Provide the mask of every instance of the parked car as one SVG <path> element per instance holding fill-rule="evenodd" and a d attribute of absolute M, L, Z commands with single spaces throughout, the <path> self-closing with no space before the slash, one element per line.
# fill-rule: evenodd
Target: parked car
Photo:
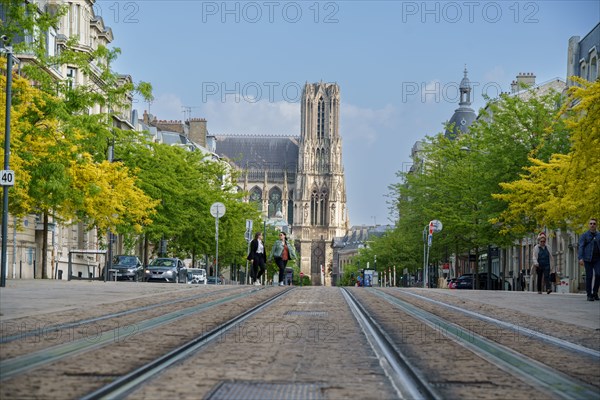
<path fill-rule="evenodd" d="M 152 260 L 145 270 L 145 281 L 162 281 L 180 283 L 187 283 L 187 269 L 181 259 L 177 258 L 157 258 Z"/>
<path fill-rule="evenodd" d="M 456 289 L 473 289 L 473 274 L 469 273 L 468 274 L 464 274 L 457 278 Z M 485 290 L 487 287 L 487 272 L 483 272 L 478 274 L 478 284 L 475 289 L 481 289 Z M 490 276 L 491 278 L 491 290 L 498 290 L 502 289 L 502 283 L 499 277 L 492 273 Z"/>
<path fill-rule="evenodd" d="M 133 255 L 117 255 L 113 257 L 111 270 L 117 270 L 114 272 L 109 270 L 108 280 L 115 280 L 115 272 L 116 274 L 116 279 L 121 280 L 142 281 L 144 278 L 144 271 L 143 264 L 137 256 Z M 102 270 L 100 278 L 103 279 L 105 275 L 105 266 Z"/>
<path fill-rule="evenodd" d="M 190 284 L 207 284 L 207 276 L 206 271 L 205 269 L 195 268 L 188 268 L 187 271 L 187 283 Z"/>
<path fill-rule="evenodd" d="M 209 276 L 207 279 L 207 283 L 210 284 L 219 284 L 219 285 L 223 283 L 221 279 L 214 276 Z"/>

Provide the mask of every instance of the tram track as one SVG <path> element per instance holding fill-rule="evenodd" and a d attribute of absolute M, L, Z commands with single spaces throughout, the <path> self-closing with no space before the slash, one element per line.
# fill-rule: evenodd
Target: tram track
<path fill-rule="evenodd" d="M 2 323 L 2 328 L 0 338 L 0 344 L 9 343 L 18 340 L 22 340 L 33 337 L 44 335 L 48 335 L 59 331 L 80 328 L 87 324 L 91 324 L 123 316 L 131 315 L 168 306 L 197 300 L 219 295 L 222 293 L 232 291 L 239 291 L 238 287 L 206 292 L 185 297 L 138 307 L 128 309 L 91 318 L 81 319 L 66 323 L 46 324 L 42 327 L 31 329 L 26 327 L 22 329 L 19 323 L 10 321 Z M 18 331 L 18 333 L 10 333 L 8 332 Z M 257 289 L 250 289 L 251 292 Z"/>
<path fill-rule="evenodd" d="M 71 344 L 77 341 L 88 341 L 94 343 L 98 340 L 100 336 L 112 335 L 116 344 L 129 340 L 139 332 L 139 325 L 150 318 L 158 318 L 164 315 L 194 306 L 200 306 L 206 302 L 220 299 L 232 294 L 251 294 L 264 289 L 256 288 L 241 287 L 233 289 L 207 291 L 205 297 L 201 294 L 183 297 L 183 301 L 156 302 L 152 307 L 141 306 L 125 308 L 119 308 L 114 312 L 95 314 L 93 318 L 77 320 L 75 321 L 88 321 L 87 323 L 75 324 L 71 321 L 64 323 L 53 324 L 50 315 L 47 323 L 42 325 L 33 331 L 29 330 L 21 340 L 17 339 L 1 345 L 2 351 L 0 357 L 0 363 L 8 359 L 15 358 L 52 347 Z M 89 322 L 98 317 L 99 321 Z M 63 329 L 56 329 L 62 325 L 64 325 Z M 133 308 L 134 312 L 128 313 Z M 47 331 L 46 327 L 51 327 Z"/>
<path fill-rule="evenodd" d="M 381 292 L 392 296 L 402 302 L 407 302 L 424 309 L 432 314 L 461 326 L 468 331 L 470 335 L 479 335 L 493 342 L 513 350 L 518 354 L 536 361 L 588 385 L 592 385 L 600 396 L 600 357 L 597 351 L 599 340 L 597 333 L 586 328 L 575 329 L 573 326 L 549 321 L 539 317 L 533 318 L 521 318 L 525 323 L 515 324 L 507 321 L 508 315 L 499 307 L 492 313 L 493 317 L 469 310 L 463 310 L 460 306 L 427 300 L 400 289 L 383 289 Z M 595 347 L 591 348 L 581 343 L 593 344 L 594 340 L 586 338 L 595 338 Z M 443 334 L 443 328 L 438 326 L 437 330 Z M 527 328 L 528 324 L 537 328 Z"/>
<path fill-rule="evenodd" d="M 198 332 L 205 332 L 244 312 L 247 307 L 276 295 L 280 290 L 271 287 L 259 290 L 243 291 L 145 320 L 136 323 L 136 331 L 121 338 L 115 338 L 114 332 L 105 332 L 92 340 L 85 337 L 9 359 L 1 360 L 0 365 L 0 398 L 47 397 L 47 393 L 34 395 L 22 393 L 23 387 L 56 387 L 55 377 L 60 376 L 63 383 L 59 388 L 69 394 L 61 394 L 58 398 L 73 398 L 81 396 L 97 387 L 99 382 L 111 381 L 133 370 L 150 358 L 158 358 L 178 347 L 189 338 L 198 336 Z"/>
<path fill-rule="evenodd" d="M 83 400 L 110 399 L 115 399 L 122 398 L 157 375 L 173 365 L 193 355 L 206 345 L 225 334 L 234 326 L 246 320 L 276 301 L 282 296 L 286 295 L 290 289 L 285 290 L 277 293 L 272 297 L 250 308 L 242 314 L 230 319 L 216 328 L 208 332 L 194 338 L 183 345 L 156 359 L 117 379 L 105 386 L 81 398 Z"/>
<path fill-rule="evenodd" d="M 2 343 L 2 350 L 18 345 L 30 349 L 26 354 L 1 359 L 0 364 L 0 398 L 88 399 L 107 398 L 145 399 L 150 398 L 214 399 L 221 398 L 373 398 L 430 399 L 463 398 L 494 399 L 586 399 L 600 396 L 600 364 L 594 348 L 587 348 L 585 338 L 595 333 L 572 326 L 573 334 L 553 336 L 547 326 L 541 336 L 508 322 L 524 318 L 515 314 L 511 320 L 500 307 L 481 307 L 471 300 L 461 310 L 460 301 L 444 303 L 445 293 L 435 292 L 419 295 L 395 288 L 373 288 L 265 287 L 258 289 L 246 287 L 212 292 L 210 296 L 187 296 L 172 301 L 168 308 L 152 307 L 134 299 L 138 312 L 129 313 L 123 308 L 115 309 L 116 318 L 92 309 L 89 317 L 48 326 L 58 327 L 88 321 L 81 326 L 134 326 L 136 331 L 113 330 L 87 344 L 83 335 L 56 346 L 39 348 L 27 342 L 33 337 Z M 577 338 L 577 343 L 571 343 L 569 337 Z"/>
<path fill-rule="evenodd" d="M 547 334 L 523 326 L 508 322 L 479 313 L 475 312 L 456 306 L 413 293 L 407 292 L 403 292 L 416 298 L 427 301 L 438 306 L 465 314 L 471 316 L 476 319 L 496 325 L 507 329 L 515 333 L 526 335 L 529 337 L 545 341 L 551 344 L 565 349 L 570 351 L 574 351 L 590 357 L 600 359 L 600 351 Z"/>
<path fill-rule="evenodd" d="M 381 324 L 384 331 L 392 333 L 391 341 L 399 351 L 409 351 L 411 360 L 420 368 L 428 370 L 431 384 L 440 387 L 444 397 L 456 396 L 450 388 L 463 384 L 487 386 L 496 385 L 499 393 L 505 390 L 507 399 L 515 387 L 525 384 L 535 387 L 537 393 L 544 393 L 551 398 L 578 399 L 597 397 L 600 393 L 597 368 L 600 364 L 595 351 L 566 341 L 512 326 L 502 321 L 459 309 L 419 296 L 411 296 L 413 301 L 409 301 L 396 290 L 365 289 L 357 291 L 359 302 L 367 303 L 366 310 Z M 429 347 L 441 347 L 449 353 L 437 357 L 467 357 L 467 352 L 453 350 L 456 344 L 487 363 L 479 367 L 457 368 L 454 374 L 447 371 L 435 372 L 436 364 Z M 493 375 L 490 364 L 511 375 L 513 379 L 500 378 L 500 372 L 497 382 L 488 378 Z M 472 374 L 475 368 L 485 371 L 488 379 L 477 384 Z M 410 349 L 414 334 L 421 335 L 421 352 Z M 381 310 L 388 310 L 393 307 L 393 318 L 383 314 Z M 474 359 L 465 364 L 480 364 Z M 523 384 L 512 384 L 518 378 Z M 507 385 L 499 381 L 512 382 Z M 556 362 L 556 358 L 563 361 Z M 552 355 L 552 360 L 547 356 Z"/>
<path fill-rule="evenodd" d="M 349 290 L 342 289 L 343 294 L 354 314 L 370 344 L 380 361 L 380 363 L 398 394 L 398 398 L 403 399 L 442 399 L 434 388 L 429 385 L 423 373 L 416 369 L 410 361 L 400 352 L 394 347 L 391 339 L 374 319 L 370 317 L 368 313 L 351 293 Z"/>

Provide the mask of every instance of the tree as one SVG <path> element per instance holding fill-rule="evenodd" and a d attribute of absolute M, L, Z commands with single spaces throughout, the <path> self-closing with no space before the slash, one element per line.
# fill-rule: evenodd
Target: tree
<path fill-rule="evenodd" d="M 234 263 L 245 257 L 246 245 L 244 235 L 246 219 L 258 219 L 258 213 L 252 204 L 241 202 L 243 194 L 235 191 L 235 178 L 222 162 L 211 160 L 209 156 L 199 151 L 188 151 L 182 148 L 163 144 L 151 143 L 141 146 L 137 143 L 123 141 L 116 144 L 116 154 L 121 161 L 138 175 L 140 187 L 146 195 L 157 201 L 157 213 L 153 219 L 153 223 L 144 227 L 143 231 L 147 240 L 155 243 L 164 239 L 169 241 L 169 252 L 185 258 L 186 255 L 198 256 L 206 254 L 212 254 L 215 249 L 215 222 L 210 213 L 210 206 L 215 202 L 222 202 L 226 207 L 226 214 L 219 220 L 219 260 Z"/>
<path fill-rule="evenodd" d="M 556 121 L 557 124 L 563 124 L 567 127 L 570 151 L 563 153 L 555 153 L 547 160 L 534 156 L 530 158 L 531 165 L 527 166 L 519 179 L 501 184 L 503 192 L 495 195 L 497 199 L 506 202 L 507 208 L 498 219 L 505 224 L 504 233 L 522 232 L 523 221 L 534 220 L 540 224 L 555 227 L 565 227 L 577 231 L 589 218 L 600 214 L 600 177 L 590 170 L 590 166 L 600 165 L 600 130 L 598 126 L 600 119 L 600 80 L 592 83 L 576 78 L 571 78 L 582 86 L 573 86 L 569 89 L 567 102 L 563 106 Z"/>
<path fill-rule="evenodd" d="M 501 183 L 517 179 L 524 166 L 529 165 L 529 156 L 536 154 L 541 159 L 548 159 L 551 154 L 566 151 L 569 147 L 564 123 L 555 118 L 561 94 L 550 92 L 543 94 L 532 93 L 528 98 L 506 95 L 488 103 L 468 132 L 451 140 L 440 134 L 426 139 L 411 172 L 398 172 L 400 182 L 389 187 L 399 219 L 393 234 L 403 236 L 398 243 L 405 243 L 405 248 L 408 253 L 401 263 L 412 271 L 424 263 L 415 263 L 423 251 L 423 228 L 433 219 L 440 219 L 444 225 L 444 231 L 435 237 L 431 250 L 430 258 L 431 262 L 446 260 L 449 253 L 459 254 L 473 250 L 477 257 L 480 249 L 490 244 L 503 245 L 509 243 L 525 231 L 534 229 L 539 222 L 532 220 L 522 226 L 522 230 L 503 236 L 498 233 L 506 227 L 496 219 L 506 208 L 506 203 L 491 195 L 501 190 Z M 378 252 L 378 257 L 385 256 Z"/>
<path fill-rule="evenodd" d="M 42 214 L 46 225 L 48 224 L 48 215 L 52 215 L 56 222 L 81 221 L 105 229 L 109 227 L 116 229 L 116 225 L 128 225 L 136 229 L 148 222 L 154 206 L 135 184 L 135 179 L 129 170 L 121 165 L 111 165 L 105 161 L 97 162 L 93 159 L 94 155 L 87 151 L 93 131 L 77 128 L 70 124 L 73 120 L 64 116 L 68 111 L 62 99 L 31 86 L 26 79 L 15 76 L 11 116 L 12 128 L 11 147 L 12 167 L 18 177 L 11 195 L 10 211 L 13 215 Z M 4 129 L 4 108 L 2 106 L 0 128 Z M 6 80 L 3 75 L 0 79 L 0 86 L 5 87 Z M 46 268 L 42 268 L 42 273 L 45 278 Z M 3 157 L 4 147 L 0 152 Z"/>
<path fill-rule="evenodd" d="M 119 197 L 120 192 L 126 191 L 124 183 L 132 193 L 140 194 L 130 170 L 118 166 L 112 167 L 105 164 L 109 144 L 115 136 L 136 136 L 134 131 L 126 132 L 113 127 L 113 115 L 126 108 L 130 93 L 135 90 L 149 97 L 150 84 L 142 83 L 137 87 L 111 70 L 110 65 L 119 52 L 119 49 L 110 50 L 102 46 L 84 50 L 77 46 L 78 38 L 73 37 L 55 54 L 46 48 L 48 32 L 57 27 L 66 10 L 64 6 L 53 4 L 42 10 L 37 3 L 3 0 L 0 4 L 5 16 L 1 28 L 10 38 L 29 37 L 14 45 L 15 51 L 33 54 L 35 61 L 22 65 L 22 72 L 29 82 L 22 80 L 16 83 L 17 90 L 13 91 L 13 121 L 17 120 L 14 131 L 16 138 L 13 148 L 16 166 L 22 160 L 19 179 L 22 186 L 16 190 L 11 209 L 15 215 L 30 213 L 43 214 L 44 232 L 41 273 L 46 277 L 47 231 L 50 214 L 57 222 L 75 222 L 96 223 L 101 227 L 130 224 L 134 229 L 146 222 L 153 211 L 153 205 L 143 194 L 128 198 Z M 85 81 L 56 80 L 55 67 L 67 64 L 76 68 L 86 77 Z M 95 107 L 106 110 L 98 115 L 89 112 Z M 109 210 L 105 199 L 111 199 L 115 209 Z M 127 178 L 116 181 L 108 173 Z M 35 88 L 25 88 L 28 83 L 34 84 Z"/>

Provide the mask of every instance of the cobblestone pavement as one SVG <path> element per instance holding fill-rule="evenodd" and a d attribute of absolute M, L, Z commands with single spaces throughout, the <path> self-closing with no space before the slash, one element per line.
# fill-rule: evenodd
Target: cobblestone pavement
<path fill-rule="evenodd" d="M 396 394 L 360 329 L 338 288 L 304 287 L 291 290 L 283 298 L 237 326 L 191 357 L 131 394 L 129 398 L 150 399 L 178 398 L 193 399 L 239 391 L 259 397 L 278 392 L 278 398 L 397 398 Z M 236 293 L 251 293 L 248 298 L 219 305 L 211 310 L 147 332 L 140 333 L 105 348 L 90 351 L 75 359 L 61 361 L 1 383 L 0 397 L 8 399 L 31 398 L 78 398 L 158 355 L 223 322 L 252 305 L 284 289 L 226 285 L 221 286 L 123 282 L 53 281 L 7 281 L 7 287 L 0 289 L 0 320 L 3 337 L 15 326 L 45 326 L 101 316 L 107 313 L 185 298 L 185 305 L 199 304 Z M 417 366 L 431 372 L 431 381 L 446 398 L 541 398 L 546 396 L 529 385 L 526 379 L 517 379 L 439 337 L 438 333 L 406 328 L 419 325 L 395 310 L 385 308 L 367 294 L 370 289 L 352 288 L 367 308 L 414 359 Z M 600 350 L 600 302 L 587 302 L 584 295 L 539 295 L 531 293 L 388 288 L 385 292 L 414 303 L 425 303 L 413 295 L 423 296 L 508 321 Z M 576 356 L 548 354 L 541 361 L 555 364 L 568 372 L 569 366 L 578 377 L 593 384 L 600 374 L 577 369 Z M 50 345 L 38 339 L 0 345 L 2 360 Z M 148 313 L 120 317 L 118 324 L 135 326 L 138 322 L 166 311 L 153 310 Z M 544 352 L 529 342 L 520 340 L 523 354 L 533 355 Z M 165 346 L 147 346 L 159 339 Z M 435 312 L 438 307 L 428 304 L 429 311 Z M 503 333 L 498 340 L 507 340 Z"/>

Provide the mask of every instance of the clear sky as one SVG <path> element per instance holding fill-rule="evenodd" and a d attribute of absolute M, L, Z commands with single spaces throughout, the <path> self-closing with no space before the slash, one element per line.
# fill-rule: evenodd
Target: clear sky
<path fill-rule="evenodd" d="M 521 71 L 534 73 L 540 83 L 556 78 L 566 79 L 567 46 L 570 36 L 585 36 L 600 20 L 599 1 L 309 1 L 119 1 L 96 1 L 95 10 L 112 29 L 115 39 L 113 44 L 123 52 L 113 67 L 117 72 L 131 75 L 135 81 L 152 82 L 156 99 L 151 105 L 141 102 L 134 104 L 140 114 L 148 109 L 160 119 L 182 120 L 189 115 L 207 118 L 209 133 L 230 134 L 300 135 L 300 91 L 305 82 L 338 82 L 341 92 L 341 129 L 350 221 L 352 225 L 389 224 L 388 185 L 398 182 L 396 173 L 409 168 L 411 148 L 416 141 L 439 132 L 458 106 L 458 87 L 466 64 L 473 85 L 473 107 L 476 111 L 484 105 L 482 95 L 496 96 L 501 91 L 509 91 L 511 82 Z"/>

